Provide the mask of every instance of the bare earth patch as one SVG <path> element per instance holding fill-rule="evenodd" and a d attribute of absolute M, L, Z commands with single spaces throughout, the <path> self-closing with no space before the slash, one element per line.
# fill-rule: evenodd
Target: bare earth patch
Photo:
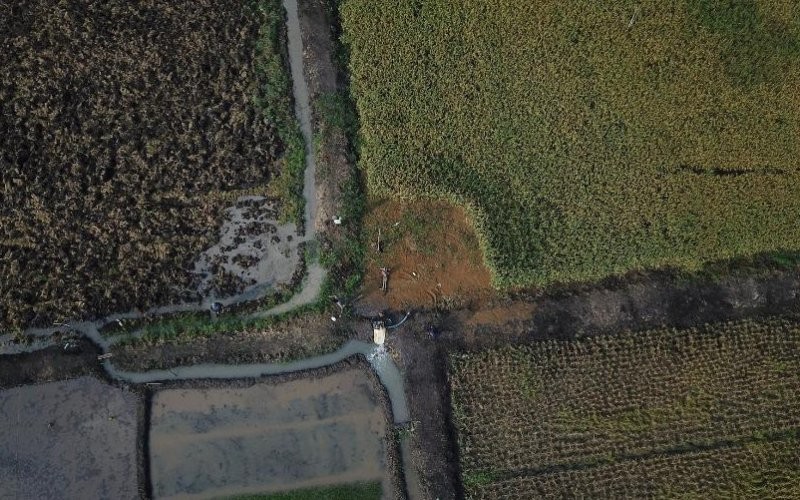
<path fill-rule="evenodd" d="M 365 221 L 365 234 L 369 240 L 363 302 L 365 308 L 400 309 L 462 304 L 464 301 L 491 293 L 490 273 L 483 263 L 482 255 L 474 231 L 463 210 L 443 202 L 412 202 L 382 201 L 370 209 Z M 381 267 L 389 268 L 388 291 L 384 294 L 381 289 Z M 379 229 L 381 234 L 381 253 L 377 248 Z"/>
<path fill-rule="evenodd" d="M 139 497 L 138 490 L 136 452 L 137 427 L 136 416 L 137 396 L 133 393 L 110 386 L 92 377 L 82 377 L 73 380 L 18 387 L 0 392 L 0 497 L 18 499 L 71 498 L 97 498 L 134 499 Z"/>
<path fill-rule="evenodd" d="M 259 383 L 249 387 L 193 389 L 168 389 L 159 392 L 153 397 L 150 440 L 153 495 L 160 498 L 204 498 L 281 491 L 335 484 L 376 481 L 384 481 L 384 490 L 388 491 L 384 443 L 386 420 L 368 379 L 362 370 L 347 370 L 316 379 L 301 379 L 279 384 Z"/>

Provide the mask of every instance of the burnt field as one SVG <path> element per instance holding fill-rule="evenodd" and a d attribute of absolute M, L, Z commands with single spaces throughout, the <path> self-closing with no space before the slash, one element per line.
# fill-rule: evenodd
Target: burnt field
<path fill-rule="evenodd" d="M 190 273 L 199 254 L 213 244 L 225 211 L 242 194 L 282 199 L 282 218 L 295 220 L 299 214 L 297 181 L 296 152 L 288 79 L 282 60 L 283 34 L 279 1 L 169 0 L 137 2 L 83 0 L 60 2 L 10 0 L 0 7 L 0 273 L 0 329 L 46 324 L 60 319 L 142 308 L 173 301 L 196 299 L 197 276 Z"/>

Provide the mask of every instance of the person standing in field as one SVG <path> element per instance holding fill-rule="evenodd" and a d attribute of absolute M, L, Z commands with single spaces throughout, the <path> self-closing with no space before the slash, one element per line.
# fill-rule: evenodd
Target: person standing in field
<path fill-rule="evenodd" d="M 386 267 L 381 267 L 382 283 L 381 288 L 385 295 L 386 292 L 387 294 L 388 288 L 388 283 L 389 269 Z"/>

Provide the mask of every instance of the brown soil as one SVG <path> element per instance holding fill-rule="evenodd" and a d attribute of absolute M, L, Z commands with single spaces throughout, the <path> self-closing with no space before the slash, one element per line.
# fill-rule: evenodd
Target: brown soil
<path fill-rule="evenodd" d="M 63 380 L 90 374 L 101 376 L 102 368 L 96 358 L 100 351 L 90 342 L 86 340 L 81 340 L 76 353 L 65 353 L 61 346 L 55 346 L 32 353 L 28 353 L 11 356 L 0 356 L 0 389 L 30 384 Z"/>
<path fill-rule="evenodd" d="M 385 309 L 404 310 L 418 308 L 448 308 L 465 305 L 476 299 L 492 294 L 489 271 L 484 265 L 477 239 L 464 211 L 445 202 L 417 202 L 379 201 L 372 206 L 365 220 L 365 236 L 369 241 L 362 301 L 358 308 L 367 313 Z M 381 289 L 381 267 L 389 268 L 388 292 L 384 293 Z M 379 229 L 382 251 L 378 251 L 377 245 Z"/>
<path fill-rule="evenodd" d="M 532 311 L 526 316 L 520 312 L 516 319 L 506 318 L 501 325 L 482 324 L 475 320 L 486 316 L 482 310 L 473 311 L 466 309 L 452 312 L 442 320 L 444 333 L 441 338 L 453 341 L 455 347 L 472 349 L 493 346 L 503 343 L 548 339 L 570 339 L 587 335 L 610 334 L 627 330 L 640 330 L 663 327 L 688 327 L 714 322 L 756 316 L 793 313 L 800 310 L 800 274 L 795 271 L 777 271 L 757 276 L 735 274 L 719 280 L 681 280 L 664 273 L 656 273 L 626 282 L 599 284 L 594 287 L 571 292 L 556 293 L 515 301 L 508 299 L 499 300 L 500 307 L 514 307 L 518 312 L 524 303 Z"/>
<path fill-rule="evenodd" d="M 346 288 L 346 284 L 360 264 L 360 256 L 350 251 L 353 242 L 360 238 L 360 212 L 352 207 L 361 196 L 360 175 L 355 165 L 355 149 L 352 144 L 354 129 L 354 107 L 349 98 L 349 86 L 348 77 L 337 56 L 339 32 L 338 9 L 334 0 L 300 0 L 298 4 L 300 24 L 304 48 L 304 66 L 312 107 L 312 122 L 316 144 L 317 175 L 316 180 L 317 210 L 315 223 L 322 253 L 337 256 L 328 270 L 329 287 L 335 294 Z M 331 115 L 349 115 L 353 120 L 332 119 Z M 342 217 L 344 223 L 338 226 L 333 222 L 336 217 Z"/>
<path fill-rule="evenodd" d="M 409 486 L 410 490 L 422 490 L 421 498 L 446 500 L 463 497 L 456 440 L 451 417 L 450 390 L 447 381 L 447 356 L 443 346 L 428 338 L 416 326 L 391 339 L 390 344 L 394 351 L 399 353 L 398 360 L 405 377 L 405 392 L 410 407 L 413 430 L 410 435 L 411 453 L 411 464 L 415 469 L 415 474 L 407 474 L 406 478 L 417 476 L 419 485 Z"/>
<path fill-rule="evenodd" d="M 355 169 L 350 157 L 348 140 L 343 130 L 330 126 L 325 120 L 319 107 L 320 99 L 345 90 L 347 85 L 345 74 L 341 74 L 334 58 L 334 43 L 331 28 L 334 23 L 327 6 L 328 0 L 302 0 L 297 3 L 304 50 L 304 68 L 312 109 L 313 128 L 320 142 L 317 151 L 317 169 L 316 190 L 318 201 L 315 224 L 318 232 L 326 238 L 336 239 L 346 235 L 349 225 L 339 228 L 333 228 L 332 219 L 341 213 L 343 198 L 343 180 L 355 175 Z"/>
<path fill-rule="evenodd" d="M 536 306 L 535 304 L 521 301 L 517 301 L 507 305 L 496 305 L 498 306 L 487 305 L 486 308 L 477 310 L 466 319 L 465 323 L 470 326 L 475 327 L 488 325 L 501 326 L 510 323 L 528 319 L 533 316 Z"/>

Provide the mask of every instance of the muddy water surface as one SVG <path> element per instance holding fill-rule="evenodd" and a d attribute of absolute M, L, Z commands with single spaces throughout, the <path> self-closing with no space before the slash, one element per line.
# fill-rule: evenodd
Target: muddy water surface
<path fill-rule="evenodd" d="M 73 498 L 78 499 L 138 499 L 136 453 L 136 409 L 138 398 L 135 394 L 106 384 L 92 377 L 82 377 L 73 380 L 26 386 L 0 391 L 0 498 L 27 499 Z"/>
<path fill-rule="evenodd" d="M 237 301 L 254 300 L 276 285 L 289 283 L 299 263 L 298 245 L 300 241 L 295 224 L 280 224 L 277 219 L 278 214 L 275 202 L 260 196 L 240 197 L 234 206 L 229 207 L 216 244 L 203 252 L 195 263 L 194 273 L 201 278 L 197 291 L 203 297 L 220 297 L 226 294 L 213 284 L 215 279 L 220 279 L 226 275 L 234 277 L 242 288 L 238 291 Z"/>
<path fill-rule="evenodd" d="M 150 444 L 153 493 L 156 498 L 211 498 L 231 495 L 280 491 L 324 485 L 365 481 L 384 481 L 384 491 L 388 491 L 384 438 L 388 424 L 364 371 L 351 369 L 320 378 L 296 380 L 279 384 L 259 383 L 247 388 L 167 389 L 157 392 L 152 401 Z"/>

